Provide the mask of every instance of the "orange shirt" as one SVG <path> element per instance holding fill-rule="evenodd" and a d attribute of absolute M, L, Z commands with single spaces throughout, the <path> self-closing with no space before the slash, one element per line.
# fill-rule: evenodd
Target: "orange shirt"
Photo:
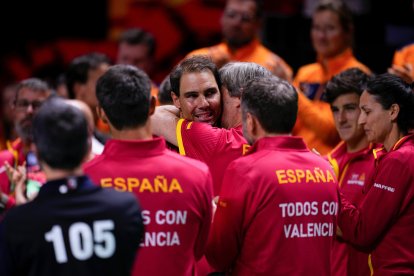
<path fill-rule="evenodd" d="M 412 65 L 414 69 L 414 43 L 412 43 L 400 49 L 395 52 L 393 60 L 393 64 L 396 65 L 402 66 L 408 63 Z M 412 79 L 414 79 L 414 70 L 410 71 L 412 72 Z"/>
<path fill-rule="evenodd" d="M 349 68 L 356 67 L 367 73 L 370 73 L 370 69 L 358 61 L 353 55 L 352 50 L 349 48 L 334 58 L 324 60 L 318 59 L 318 62 L 303 66 L 299 69 L 293 83 L 295 87 L 304 93 L 299 93 L 299 103 L 298 118 L 292 134 L 303 137 L 309 148 L 314 148 L 324 156 L 339 142 L 339 137 L 336 130 L 330 106 L 324 99 L 325 84 L 335 75 Z"/>
<path fill-rule="evenodd" d="M 195 55 L 207 55 L 211 57 L 218 67 L 220 67 L 226 63 L 231 61 L 254 62 L 268 69 L 276 75 L 286 79 L 291 80 L 293 72 L 290 66 L 280 57 L 265 47 L 256 39 L 247 45 L 234 51 L 230 49 L 226 42 L 221 43 L 210 47 L 203 48 L 190 52 L 187 57 Z"/>

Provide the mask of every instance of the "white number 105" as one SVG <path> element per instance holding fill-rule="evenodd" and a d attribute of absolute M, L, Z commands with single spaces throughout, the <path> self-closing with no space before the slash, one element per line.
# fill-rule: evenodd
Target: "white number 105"
<path fill-rule="evenodd" d="M 86 260 L 92 257 L 93 253 L 100 258 L 104 259 L 110 257 L 114 254 L 116 246 L 115 238 L 111 230 L 114 230 L 114 222 L 110 220 L 93 221 L 93 232 L 89 225 L 83 222 L 77 222 L 72 224 L 69 228 L 68 235 L 71 252 L 74 257 L 79 260 Z M 66 263 L 68 259 L 61 226 L 57 225 L 54 225 L 49 232 L 45 233 L 45 240 L 53 243 L 57 263 Z"/>

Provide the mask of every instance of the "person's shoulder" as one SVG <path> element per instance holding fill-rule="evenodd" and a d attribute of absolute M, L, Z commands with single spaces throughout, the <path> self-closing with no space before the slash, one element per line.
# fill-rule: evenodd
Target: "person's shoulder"
<path fill-rule="evenodd" d="M 200 49 L 196 49 L 190 52 L 186 55 L 186 58 L 197 55 L 208 55 L 212 47 L 213 48 L 218 46 L 216 45 L 212 45 L 214 46 L 199 48 Z"/>
<path fill-rule="evenodd" d="M 102 154 L 98 155 L 96 155 L 93 159 L 83 164 L 83 168 L 85 171 L 89 171 L 94 170 L 95 167 L 101 163 L 104 159 L 104 155 Z"/>
<path fill-rule="evenodd" d="M 308 78 L 313 78 L 315 74 L 318 74 L 319 75 L 322 71 L 320 64 L 315 62 L 316 63 L 312 63 L 305 65 L 301 66 L 298 70 L 296 74 L 294 79 L 294 83 L 305 81 L 308 81 Z"/>

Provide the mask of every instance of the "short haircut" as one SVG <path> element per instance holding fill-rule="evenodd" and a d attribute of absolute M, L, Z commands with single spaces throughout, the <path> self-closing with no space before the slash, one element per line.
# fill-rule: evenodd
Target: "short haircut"
<path fill-rule="evenodd" d="M 98 79 L 96 89 L 97 98 L 101 107 L 103 108 L 110 122 L 117 130 L 132 129 L 136 127 L 144 125 L 148 119 L 151 97 L 150 93 L 151 89 L 151 81 L 145 72 L 131 65 L 116 65 L 111 67 L 107 72 Z"/>
<path fill-rule="evenodd" d="M 223 66 L 219 71 L 221 81 L 223 86 L 227 88 L 231 97 L 241 97 L 243 90 L 252 79 L 262 77 L 269 77 L 273 74 L 269 70 L 255 63 L 249 62 L 230 62 Z"/>
<path fill-rule="evenodd" d="M 95 70 L 99 68 L 102 64 L 106 64 L 110 65 L 111 63 L 110 59 L 106 55 L 101 53 L 95 52 L 83 55 L 76 58 L 70 63 L 67 71 L 65 77 L 66 77 L 66 81 L 69 97 L 70 99 L 74 99 L 75 97 L 74 87 L 75 83 L 79 83 L 84 84 L 88 81 L 88 75 L 90 70 Z"/>
<path fill-rule="evenodd" d="M 348 32 L 353 32 L 353 21 L 352 14 L 350 10 L 346 4 L 341 0 L 322 0 L 317 4 L 315 8 L 314 13 L 324 11 L 331 11 L 336 14 L 338 15 L 340 23 L 344 31 L 350 33 Z"/>
<path fill-rule="evenodd" d="M 172 91 L 175 95 L 180 96 L 180 81 L 182 76 L 186 73 L 198 73 L 202 72 L 209 71 L 213 74 L 219 88 L 221 87 L 221 82 L 217 67 L 209 56 L 203 55 L 195 55 L 185 59 L 173 68 L 172 72 L 170 74 L 170 79 Z"/>
<path fill-rule="evenodd" d="M 23 80 L 17 84 L 14 102 L 16 102 L 19 97 L 19 93 L 23 88 L 27 88 L 36 92 L 45 93 L 51 93 L 51 91 L 49 85 L 44 81 L 40 79 L 36 78 L 31 78 Z"/>
<path fill-rule="evenodd" d="M 37 153 L 40 160 L 52 168 L 57 169 L 71 170 L 79 167 L 89 151 L 90 147 L 89 135 L 87 122 L 85 117 L 81 110 L 66 103 L 64 99 L 57 97 L 52 97 L 44 103 L 35 116 L 33 122 L 33 140 L 37 148 Z"/>
<path fill-rule="evenodd" d="M 275 76 L 270 76 L 272 77 L 253 79 L 247 86 L 242 96 L 241 101 L 242 112 L 243 118 L 245 118 L 247 111 L 257 118 L 264 130 L 269 133 L 274 133 L 285 134 L 291 132 L 296 121 L 298 108 L 298 96 L 294 87 L 287 82 Z"/>
<path fill-rule="evenodd" d="M 407 134 L 409 130 L 414 128 L 414 93 L 411 86 L 398 77 L 389 73 L 385 73 L 376 76 L 367 82 L 366 92 L 374 96 L 384 109 L 387 110 L 394 104 L 398 104 L 400 109 L 397 120 L 397 124 L 400 130 L 405 134 Z"/>
<path fill-rule="evenodd" d="M 364 90 L 369 79 L 369 75 L 357 68 L 350 68 L 338 74 L 331 78 L 331 80 L 327 83 L 325 92 L 326 92 L 327 101 L 331 104 L 336 100 L 339 96 L 347 94 L 354 93 L 360 96 Z"/>
<path fill-rule="evenodd" d="M 264 1 L 262 0 L 227 0 L 227 3 L 231 1 L 248 2 L 254 2 L 256 6 L 256 8 L 255 15 L 257 19 L 260 19 L 263 15 L 263 11 Z"/>
<path fill-rule="evenodd" d="M 153 57 L 155 55 L 156 45 L 156 41 L 153 35 L 150 33 L 138 28 L 133 28 L 125 31 L 121 34 L 119 41 L 119 43 L 125 43 L 131 45 L 145 44 L 148 48 L 148 52 L 149 56 Z"/>
<path fill-rule="evenodd" d="M 159 87 L 158 98 L 160 105 L 171 105 L 173 104 L 173 100 L 171 96 L 171 87 L 170 78 L 168 74 L 161 83 Z"/>

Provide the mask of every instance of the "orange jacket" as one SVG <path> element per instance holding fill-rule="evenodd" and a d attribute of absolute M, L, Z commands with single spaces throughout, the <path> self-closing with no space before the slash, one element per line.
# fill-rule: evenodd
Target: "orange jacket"
<path fill-rule="evenodd" d="M 408 63 L 412 65 L 414 69 L 414 43 L 407 45 L 404 47 L 396 51 L 395 52 L 393 60 L 393 65 L 397 65 L 402 66 Z M 411 76 L 413 80 L 414 78 L 414 70 L 412 70 L 412 74 Z"/>
<path fill-rule="evenodd" d="M 299 103 L 298 118 L 293 131 L 293 135 L 302 136 L 309 148 L 314 148 L 324 156 L 339 142 L 339 137 L 336 130 L 330 106 L 327 102 L 323 101 L 324 97 L 325 84 L 335 75 L 349 68 L 356 67 L 370 74 L 370 69 L 358 61 L 353 55 L 352 50 L 349 48 L 341 54 L 333 58 L 325 60 L 320 59 L 315 63 L 303 66 L 299 69 L 293 83 L 296 88 L 303 93 L 299 93 Z"/>
<path fill-rule="evenodd" d="M 291 80 L 293 72 L 290 66 L 280 57 L 266 48 L 256 39 L 247 45 L 235 51 L 232 51 L 225 42 L 209 47 L 203 48 L 190 52 L 186 57 L 197 55 L 207 55 L 211 57 L 218 67 L 220 67 L 226 63 L 231 61 L 254 62 L 266 68 L 278 76 L 287 80 Z"/>

